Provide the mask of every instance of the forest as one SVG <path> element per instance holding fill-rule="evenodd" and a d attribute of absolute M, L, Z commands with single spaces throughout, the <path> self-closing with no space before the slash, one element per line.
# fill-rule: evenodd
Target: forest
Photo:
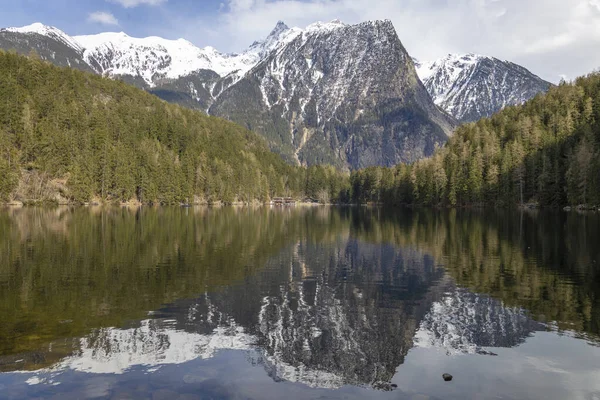
<path fill-rule="evenodd" d="M 263 138 L 233 123 L 167 103 L 150 94 L 127 84 L 71 69 L 56 67 L 41 61 L 33 54 L 28 57 L 0 51 L 0 201 L 31 203 L 55 202 L 82 203 L 129 202 L 161 204 L 264 202 L 275 196 L 307 197 L 325 202 L 348 200 L 348 175 L 327 166 L 305 168 L 289 165 L 271 151 Z"/>
<path fill-rule="evenodd" d="M 439 148 L 431 158 L 422 160 L 410 165 L 401 164 L 391 168 L 374 167 L 353 172 L 351 176 L 352 201 L 359 203 L 373 202 L 394 205 L 406 204 L 430 206 L 478 206 L 509 207 L 520 206 L 553 208 L 571 205 L 591 208 L 600 204 L 600 74 L 594 73 L 570 83 L 563 82 L 544 95 L 539 95 L 523 105 L 508 107 L 490 118 L 459 126 L 444 148 Z"/>
<path fill-rule="evenodd" d="M 459 126 L 445 146 L 438 148 L 432 157 L 410 164 L 400 164 L 392 168 L 372 167 L 347 173 L 330 166 L 299 167 L 285 163 L 280 156 L 270 151 L 268 143 L 260 136 L 228 121 L 167 103 L 146 92 L 121 82 L 66 68 L 56 67 L 35 58 L 0 51 L 0 201 L 31 203 L 65 201 L 70 203 L 105 202 L 130 202 L 158 204 L 194 204 L 266 202 L 276 196 L 307 198 L 325 203 L 340 203 L 458 207 L 471 206 L 512 207 L 519 206 L 552 208 L 568 206 L 597 207 L 600 203 L 600 73 L 594 73 L 570 83 L 564 82 L 523 105 L 508 107 L 490 118 Z"/>

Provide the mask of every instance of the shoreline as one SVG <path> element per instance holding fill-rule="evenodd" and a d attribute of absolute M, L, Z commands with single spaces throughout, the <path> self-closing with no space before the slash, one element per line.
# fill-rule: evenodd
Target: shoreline
<path fill-rule="evenodd" d="M 444 210 L 497 210 L 529 212 L 544 211 L 579 212 L 600 212 L 600 206 L 582 205 L 547 208 L 516 205 L 512 207 L 498 207 L 481 205 L 451 206 L 433 206 L 404 204 L 398 205 L 386 205 L 382 203 L 368 203 L 364 204 L 348 203 L 329 203 L 297 202 L 293 204 L 284 204 L 264 203 L 256 201 L 252 202 L 238 202 L 228 203 L 218 202 L 210 203 L 206 202 L 186 204 L 187 203 L 171 204 L 128 202 L 117 203 L 113 202 L 97 202 L 81 203 L 45 201 L 39 202 L 28 202 L 13 201 L 5 203 L 0 203 L 0 208 L 14 209 L 25 208 L 99 208 L 103 207 L 110 208 L 157 208 L 166 207 L 195 208 L 199 207 L 212 208 L 232 207 L 237 208 L 253 208 L 266 207 L 280 209 L 291 209 L 299 207 L 355 207 L 417 210 L 421 209 Z"/>

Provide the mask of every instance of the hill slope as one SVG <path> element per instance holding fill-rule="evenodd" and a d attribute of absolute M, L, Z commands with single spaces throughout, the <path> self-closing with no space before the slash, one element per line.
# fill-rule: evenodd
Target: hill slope
<path fill-rule="evenodd" d="M 302 188 L 305 177 L 303 170 L 285 164 L 281 158 L 269 151 L 262 138 L 232 123 L 173 105 L 126 84 L 67 68 L 59 68 L 40 61 L 0 51 L 0 126 L 0 198 L 7 200 L 49 200 L 52 187 L 65 199 L 82 202 L 92 199 L 123 201 L 134 199 L 141 201 L 166 203 L 200 201 L 266 200 L 270 196 L 296 192 Z"/>
<path fill-rule="evenodd" d="M 460 126 L 446 146 L 429 159 L 410 165 L 399 165 L 393 169 L 372 168 L 354 173 L 352 177 L 353 191 L 357 201 L 383 201 L 387 203 L 444 204 L 455 206 L 484 204 L 496 206 L 531 205 L 554 207 L 569 205 L 595 208 L 600 206 L 600 74 L 596 73 L 550 89 L 547 94 L 538 96 L 523 105 L 508 107 L 490 118 Z"/>

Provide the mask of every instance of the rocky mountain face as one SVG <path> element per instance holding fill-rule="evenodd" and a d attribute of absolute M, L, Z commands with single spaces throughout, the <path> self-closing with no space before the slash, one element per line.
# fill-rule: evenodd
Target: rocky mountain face
<path fill-rule="evenodd" d="M 410 162 L 431 154 L 436 145 L 443 144 L 454 127 L 454 121 L 435 106 L 417 76 L 411 59 L 398 38 L 390 21 L 379 21 L 348 25 L 335 21 L 325 24 L 316 23 L 303 30 L 280 28 L 287 39 L 238 81 L 223 91 L 208 110 L 212 114 L 229 118 L 265 135 L 273 148 L 291 160 L 310 165 L 328 163 L 357 168 L 373 165 L 392 165 L 402 162 Z"/>
<path fill-rule="evenodd" d="M 88 72 L 96 72 L 84 58 L 83 49 L 78 42 L 61 31 L 54 28 L 37 23 L 21 28 L 12 28 L 0 29 L 0 49 L 12 50 L 25 55 L 35 52 L 42 60 L 47 61 L 59 66 L 76 68 Z"/>
<path fill-rule="evenodd" d="M 451 54 L 434 62 L 422 63 L 415 60 L 418 74 L 433 99 L 435 103 L 461 122 L 472 122 L 492 115 L 507 106 L 521 104 L 541 93 L 546 92 L 552 84 L 543 80 L 526 69 L 516 64 L 491 57 L 472 54 L 461 55 Z"/>
<path fill-rule="evenodd" d="M 46 60 L 62 65 L 74 65 L 103 75 L 121 79 L 150 91 L 162 98 L 237 122 L 263 135 L 271 147 L 290 162 L 308 165 L 326 163 L 348 168 L 356 168 L 374 165 L 393 165 L 402 161 L 413 161 L 431 154 L 436 146 L 445 142 L 455 125 L 455 120 L 435 106 L 417 75 L 413 63 L 389 21 L 368 22 L 356 25 L 346 25 L 338 21 L 316 23 L 303 30 L 279 23 L 266 39 L 255 43 L 241 54 L 223 54 L 210 47 L 199 49 L 186 40 L 168 40 L 156 37 L 137 39 L 122 33 L 105 33 L 97 35 L 70 37 L 57 29 L 37 24 L 28 27 L 3 29 L 2 35 L 12 39 L 0 42 L 0 47 L 24 52 L 34 49 Z M 63 45 L 60 50 L 46 49 L 34 43 L 45 39 L 54 46 Z"/>

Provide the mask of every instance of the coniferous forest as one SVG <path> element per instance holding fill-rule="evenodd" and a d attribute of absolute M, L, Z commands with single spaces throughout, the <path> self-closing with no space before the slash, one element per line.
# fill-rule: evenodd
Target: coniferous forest
<path fill-rule="evenodd" d="M 275 196 L 309 197 L 324 202 L 378 203 L 387 205 L 466 206 L 512 207 L 526 204 L 549 208 L 570 205 L 600 205 L 600 73 L 580 78 L 571 84 L 563 83 L 521 106 L 508 107 L 492 117 L 460 126 L 444 147 L 438 149 L 431 158 L 390 168 L 372 167 L 347 174 L 330 166 L 301 167 L 288 165 L 257 135 L 233 123 L 167 103 L 127 84 L 71 69 L 52 66 L 35 58 L 0 52 L 0 200 L 54 201 L 58 198 L 77 203 L 93 201 L 134 201 L 159 204 L 266 201 Z"/>
<path fill-rule="evenodd" d="M 75 203 L 95 201 L 158 203 L 162 204 L 265 201 L 274 196 L 305 196 L 339 202 L 339 193 L 347 193 L 348 178 L 331 167 L 314 167 L 307 169 L 288 165 L 277 155 L 269 151 L 267 143 L 257 135 L 235 124 L 167 103 L 145 92 L 127 84 L 71 69 L 56 67 L 35 58 L 0 52 L 0 199 L 4 201 L 42 202 L 60 199 Z"/>
<path fill-rule="evenodd" d="M 600 206 L 600 74 L 595 73 L 578 79 L 573 84 L 563 83 L 521 106 L 508 107 L 490 118 L 463 125 L 457 129 L 446 145 L 436 151 L 433 157 L 408 165 L 401 164 L 392 169 L 375 167 L 354 172 L 351 177 L 353 200 L 357 202 L 377 202 L 387 204 L 410 204 L 436 206 L 466 206 L 481 205 L 503 207 L 526 205 L 550 208 L 581 205 Z"/>

